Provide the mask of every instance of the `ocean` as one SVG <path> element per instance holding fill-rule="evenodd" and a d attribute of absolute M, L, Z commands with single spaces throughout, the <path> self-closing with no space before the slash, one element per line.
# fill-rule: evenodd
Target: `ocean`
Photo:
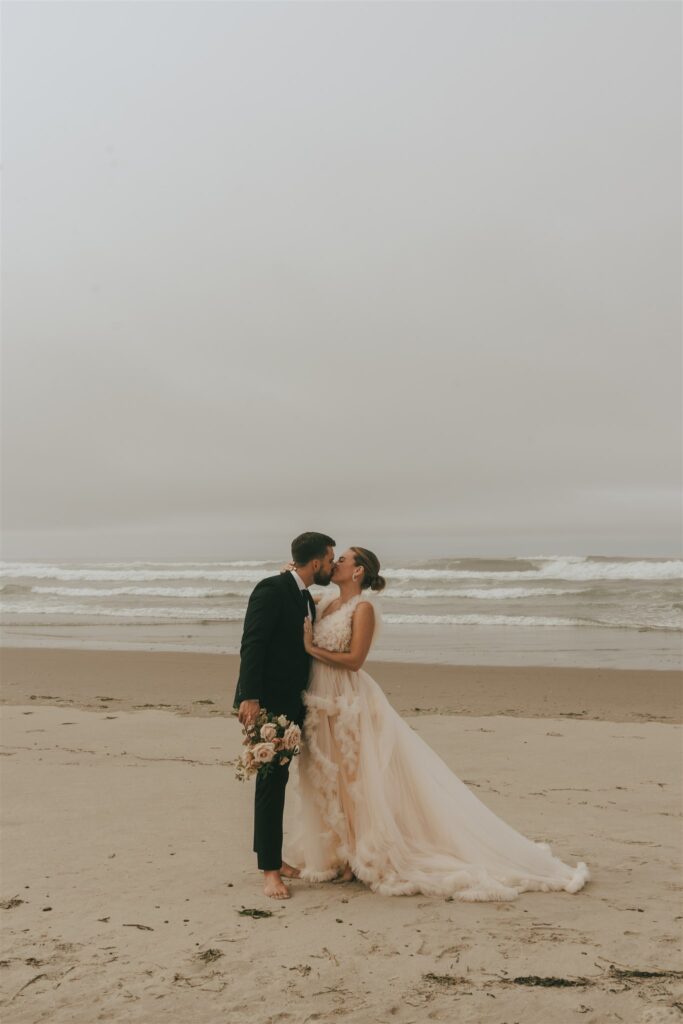
<path fill-rule="evenodd" d="M 683 560 L 672 557 L 548 556 L 501 558 L 454 558 L 393 564 L 382 570 L 388 586 L 379 599 L 382 622 L 371 657 L 387 660 L 443 662 L 454 664 L 559 664 L 625 667 L 681 668 L 683 640 Z M 248 595 L 258 580 L 279 570 L 280 561 L 179 562 L 0 563 L 0 626 L 4 645 L 24 645 L 195 650 L 237 652 Z"/>

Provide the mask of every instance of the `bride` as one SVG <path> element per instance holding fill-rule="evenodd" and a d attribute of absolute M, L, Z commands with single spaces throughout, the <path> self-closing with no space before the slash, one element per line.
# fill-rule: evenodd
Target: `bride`
<path fill-rule="evenodd" d="M 301 808 L 288 846 L 287 861 L 299 867 L 298 876 L 313 881 L 360 879 L 377 893 L 388 895 L 426 894 L 469 901 L 512 900 L 524 891 L 580 890 L 590 876 L 585 862 L 572 868 L 553 855 L 549 846 L 526 838 L 488 809 L 392 707 L 378 684 L 362 669 L 375 633 L 377 613 L 367 591 L 381 591 L 385 584 L 376 555 L 367 549 L 352 546 L 336 560 L 332 580 L 339 588 L 338 597 L 325 595 L 319 602 L 314 626 L 304 623 L 304 644 L 313 661 L 308 689 L 303 694 L 306 712 L 298 771 Z"/>

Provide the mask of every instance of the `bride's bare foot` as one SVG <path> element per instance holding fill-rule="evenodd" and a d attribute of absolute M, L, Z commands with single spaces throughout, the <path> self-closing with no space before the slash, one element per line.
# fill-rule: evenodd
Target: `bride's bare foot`
<path fill-rule="evenodd" d="M 275 899 L 286 899 L 290 898 L 289 890 L 280 877 L 280 872 L 276 870 L 274 871 L 264 871 L 264 894 Z"/>
<path fill-rule="evenodd" d="M 345 870 L 332 881 L 336 883 L 347 882 L 355 881 L 355 876 L 350 866 L 346 865 Z"/>
<path fill-rule="evenodd" d="M 294 867 L 283 861 L 280 871 L 281 875 L 288 878 L 300 878 L 300 870 Z"/>

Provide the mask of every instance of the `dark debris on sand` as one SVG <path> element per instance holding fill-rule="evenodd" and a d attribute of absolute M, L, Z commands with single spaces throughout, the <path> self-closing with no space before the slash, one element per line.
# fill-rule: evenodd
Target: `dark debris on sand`
<path fill-rule="evenodd" d="M 0 902 L 0 909 L 8 910 L 13 909 L 18 906 L 25 903 L 25 901 L 16 896 L 9 899 Z"/>
<path fill-rule="evenodd" d="M 206 963 L 210 963 L 224 956 L 225 955 L 222 950 L 214 948 L 210 948 L 196 954 L 196 958 Z"/>

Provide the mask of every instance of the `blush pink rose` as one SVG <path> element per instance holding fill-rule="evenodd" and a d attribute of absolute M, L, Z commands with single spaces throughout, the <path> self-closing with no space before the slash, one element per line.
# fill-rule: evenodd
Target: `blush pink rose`
<path fill-rule="evenodd" d="M 277 729 L 274 723 L 265 723 L 260 730 L 260 736 L 263 741 L 273 742 L 277 735 Z"/>
<path fill-rule="evenodd" d="M 260 764 L 265 764 L 271 762 L 275 755 L 275 751 L 273 743 L 269 742 L 257 743 L 252 749 L 252 752 L 255 763 Z"/>
<path fill-rule="evenodd" d="M 283 738 L 283 744 L 286 749 L 293 749 L 299 745 L 301 740 L 301 731 L 298 725 L 292 722 L 285 732 Z"/>

